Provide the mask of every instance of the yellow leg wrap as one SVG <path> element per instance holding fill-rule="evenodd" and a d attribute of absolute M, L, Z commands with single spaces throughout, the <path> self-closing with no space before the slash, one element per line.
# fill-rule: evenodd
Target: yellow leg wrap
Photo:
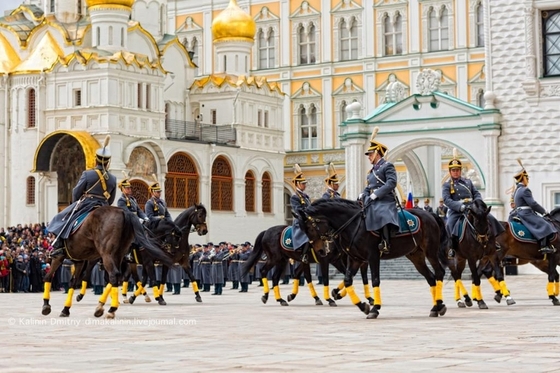
<path fill-rule="evenodd" d="M 68 291 L 67 297 L 65 303 L 64 302 L 64 307 L 71 307 L 72 305 L 72 301 L 74 290 L 73 288 L 70 288 Z"/>
<path fill-rule="evenodd" d="M 432 298 L 433 303 L 435 306 L 436 302 L 436 286 L 430 286 L 430 291 Z"/>
<path fill-rule="evenodd" d="M 347 289 L 346 288 L 342 289 L 339 293 L 340 297 L 345 297 L 347 294 Z"/>
<path fill-rule="evenodd" d="M 192 288 L 194 293 L 200 292 L 199 291 L 198 284 L 196 282 L 192 282 Z"/>
<path fill-rule="evenodd" d="M 436 303 L 438 300 L 443 300 L 443 281 L 438 281 L 440 280 L 436 281 L 436 286 L 435 299 Z"/>
<path fill-rule="evenodd" d="M 297 296 L 299 289 L 299 279 L 294 279 L 293 284 L 292 290 L 292 294 L 296 294 Z"/>
<path fill-rule="evenodd" d="M 502 295 L 506 297 L 510 295 L 510 293 L 505 282 L 506 281 L 500 281 L 499 284 Z"/>
<path fill-rule="evenodd" d="M 459 280 L 454 282 L 454 296 L 455 301 L 459 301 L 461 298 L 460 287 L 458 281 L 461 281 Z"/>
<path fill-rule="evenodd" d="M 363 285 L 364 287 L 364 295 L 366 298 L 370 298 L 371 297 L 371 293 L 370 289 L 369 284 L 365 284 Z"/>
<path fill-rule="evenodd" d="M 560 284 L 559 282 L 555 282 L 554 285 L 554 295 L 557 296 L 560 294 Z"/>
<path fill-rule="evenodd" d="M 110 292 L 112 288 L 112 285 L 108 283 L 104 290 L 101 296 L 100 295 L 99 301 L 100 303 L 105 304 Z"/>
<path fill-rule="evenodd" d="M 44 285 L 44 292 L 43 299 L 50 300 L 50 296 L 51 284 L 50 282 L 45 282 Z"/>
<path fill-rule="evenodd" d="M 343 290 L 345 288 L 344 283 L 344 281 L 343 281 L 336 287 L 340 290 Z"/>
<path fill-rule="evenodd" d="M 153 289 L 153 294 L 154 298 L 158 298 L 159 296 L 159 287 L 157 286 L 153 286 L 152 291 Z"/>
<path fill-rule="evenodd" d="M 374 298 L 374 305 L 379 306 L 381 306 L 382 302 L 380 288 L 379 286 L 373 288 Z"/>
<path fill-rule="evenodd" d="M 275 299 L 277 300 L 281 299 L 280 291 L 279 286 L 274 286 L 273 288 Z"/>
<path fill-rule="evenodd" d="M 494 277 L 490 277 L 488 280 L 492 286 L 495 292 L 496 291 L 501 290 L 501 285 Z"/>
<path fill-rule="evenodd" d="M 122 290 L 122 295 L 126 297 L 128 290 L 128 281 L 123 281 Z"/>
<path fill-rule="evenodd" d="M 308 283 L 308 287 L 310 291 L 311 295 L 313 298 L 317 297 L 317 294 L 315 288 L 314 290 L 314 286 L 313 283 Z"/>
<path fill-rule="evenodd" d="M 550 296 L 554 295 L 554 289 L 555 287 L 553 282 L 548 282 L 547 285 L 547 295 Z"/>
<path fill-rule="evenodd" d="M 142 287 L 142 283 L 140 281 L 136 283 L 137 288 L 133 294 L 135 297 L 139 296 L 142 292 L 143 294 L 144 288 Z"/>
<path fill-rule="evenodd" d="M 324 298 L 325 300 L 330 299 L 330 295 L 329 286 L 323 286 Z"/>
<path fill-rule="evenodd" d="M 112 288 L 111 291 L 111 307 L 113 307 L 118 308 L 119 304 L 118 295 L 118 288 Z"/>
<path fill-rule="evenodd" d="M 82 281 L 80 292 L 80 293 L 82 296 L 86 294 L 87 288 L 87 284 L 89 284 L 85 281 Z"/>
<path fill-rule="evenodd" d="M 161 296 L 164 294 L 164 284 L 162 284 L 164 283 L 160 284 L 158 291 L 158 295 Z"/>
<path fill-rule="evenodd" d="M 355 294 L 354 286 L 351 286 L 346 288 L 351 301 L 352 301 L 353 304 L 356 305 L 360 303 L 360 300 L 356 293 Z"/>
<path fill-rule="evenodd" d="M 457 280 L 458 285 L 460 289 L 461 293 L 463 296 L 468 295 L 468 292 L 466 288 L 462 282 L 462 280 L 458 279 L 460 280 Z"/>
<path fill-rule="evenodd" d="M 268 282 L 268 278 L 264 278 L 262 279 L 263 287 L 263 292 L 266 294 L 268 294 L 270 290 Z"/>
<path fill-rule="evenodd" d="M 472 290 L 473 298 L 474 298 L 480 301 L 481 300 L 483 300 L 480 288 L 480 286 L 477 286 L 473 284 L 472 286 Z"/>

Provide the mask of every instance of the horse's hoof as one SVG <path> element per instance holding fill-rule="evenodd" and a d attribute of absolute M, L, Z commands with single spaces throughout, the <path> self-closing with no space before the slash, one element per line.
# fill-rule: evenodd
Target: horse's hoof
<path fill-rule="evenodd" d="M 150 303 L 152 301 L 150 297 L 147 295 L 146 296 L 145 294 L 144 299 L 146 303 Z"/>
<path fill-rule="evenodd" d="M 281 299 L 278 300 L 278 301 L 281 305 L 282 306 L 289 306 L 289 305 L 285 300 Z"/>
<path fill-rule="evenodd" d="M 458 308 L 466 308 L 466 307 L 465 303 L 461 300 L 458 300 L 457 303 Z"/>
<path fill-rule="evenodd" d="M 201 303 L 202 303 L 202 299 L 200 295 L 198 293 L 195 297 L 196 302 Z"/>
<path fill-rule="evenodd" d="M 108 312 L 106 316 L 107 319 L 114 319 L 115 317 L 115 313 L 111 312 Z"/>
<path fill-rule="evenodd" d="M 468 307 L 472 307 L 473 305 L 472 298 L 471 300 L 470 296 L 466 295 L 464 297 L 465 301 L 465 305 Z"/>
<path fill-rule="evenodd" d="M 96 309 L 94 313 L 94 316 L 97 317 L 97 318 L 102 316 L 104 312 L 104 309 L 102 305 L 99 305 Z"/>
<path fill-rule="evenodd" d="M 374 308 L 378 310 L 382 309 L 381 308 L 381 304 L 376 304 L 378 305 L 374 305 Z"/>
<path fill-rule="evenodd" d="M 66 309 L 66 306 L 61 312 L 59 316 L 60 317 L 69 317 L 70 315 L 70 313 L 69 309 Z"/>
<path fill-rule="evenodd" d="M 494 296 L 494 300 L 498 303 L 501 303 L 502 297 L 502 296 L 501 292 L 499 292 Z"/>
<path fill-rule="evenodd" d="M 431 309 L 430 312 L 429 317 L 438 317 L 439 315 L 436 309 L 435 308 L 435 307 Z"/>
<path fill-rule="evenodd" d="M 369 304 L 364 302 L 361 302 L 357 304 L 358 307 L 364 314 L 369 315 L 371 309 L 375 309 L 376 308 L 371 308 Z"/>
<path fill-rule="evenodd" d="M 297 294 L 292 294 L 294 293 L 290 294 L 289 294 L 287 298 L 287 301 L 290 302 L 294 299 L 295 299 L 296 295 Z"/>
<path fill-rule="evenodd" d="M 445 304 L 442 304 L 438 306 L 438 313 L 440 316 L 444 316 L 446 314 L 447 310 L 447 308 Z"/>
<path fill-rule="evenodd" d="M 333 299 L 329 298 L 328 300 L 327 298 L 327 301 L 329 305 L 329 306 L 333 307 L 336 307 L 337 305 L 335 301 Z"/>
<path fill-rule="evenodd" d="M 323 304 L 321 300 L 317 297 L 315 300 L 315 305 L 320 306 L 324 305 Z"/>
<path fill-rule="evenodd" d="M 488 309 L 488 307 L 484 301 L 479 299 L 478 304 L 479 309 Z"/>
<path fill-rule="evenodd" d="M 268 299 L 268 294 L 269 293 L 265 294 L 261 297 L 261 302 L 262 300 L 263 304 L 266 304 Z"/>
<path fill-rule="evenodd" d="M 131 296 L 130 298 L 129 296 L 128 302 L 129 304 L 133 304 L 135 302 L 136 296 Z"/>
<path fill-rule="evenodd" d="M 84 298 L 84 295 L 82 294 L 78 294 L 76 297 L 76 301 L 79 302 Z"/>
<path fill-rule="evenodd" d="M 514 299 L 510 297 L 507 297 L 506 300 L 506 302 L 508 306 L 511 305 L 515 305 L 516 303 Z"/>
<path fill-rule="evenodd" d="M 369 319 L 376 319 L 379 315 L 379 311 L 374 308 L 372 309 L 371 309 L 369 313 L 368 313 L 366 318 Z"/>
<path fill-rule="evenodd" d="M 124 299 L 123 300 L 124 305 L 125 304 L 129 304 L 129 300 L 126 298 Z"/>
<path fill-rule="evenodd" d="M 375 303 L 373 298 L 372 297 L 368 297 L 367 299 L 371 307 L 372 305 L 373 307 L 374 303 Z"/>
<path fill-rule="evenodd" d="M 336 300 L 338 300 L 342 299 L 342 296 L 338 293 L 341 291 L 337 288 L 336 288 L 331 291 L 331 293 L 332 297 Z"/>
<path fill-rule="evenodd" d="M 51 306 L 49 305 L 43 305 L 42 310 L 42 315 L 46 315 L 45 316 L 50 314 L 51 312 Z"/>
<path fill-rule="evenodd" d="M 166 302 L 161 296 L 159 300 L 158 299 L 158 304 L 163 306 L 168 304 Z"/>
<path fill-rule="evenodd" d="M 553 305 L 556 306 L 560 305 L 560 302 L 557 297 L 553 296 L 552 296 L 551 300 L 552 300 Z"/>

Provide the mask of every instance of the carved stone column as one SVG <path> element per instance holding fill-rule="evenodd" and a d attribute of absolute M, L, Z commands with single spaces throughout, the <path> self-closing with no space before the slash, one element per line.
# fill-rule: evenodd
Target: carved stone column
<path fill-rule="evenodd" d="M 536 67 L 536 53 L 534 25 L 535 15 L 535 9 L 533 6 L 533 0 L 527 0 L 524 7 L 525 29 L 526 57 L 525 55 L 527 72 L 526 79 L 522 84 L 523 87 L 526 93 L 529 97 L 537 97 L 539 92 L 539 83 L 537 77 L 538 73 Z"/>

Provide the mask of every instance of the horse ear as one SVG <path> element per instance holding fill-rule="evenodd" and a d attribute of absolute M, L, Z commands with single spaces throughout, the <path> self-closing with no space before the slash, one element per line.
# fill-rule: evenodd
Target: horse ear
<path fill-rule="evenodd" d="M 488 207 L 486 212 L 489 213 L 490 213 L 492 206 L 490 206 Z"/>

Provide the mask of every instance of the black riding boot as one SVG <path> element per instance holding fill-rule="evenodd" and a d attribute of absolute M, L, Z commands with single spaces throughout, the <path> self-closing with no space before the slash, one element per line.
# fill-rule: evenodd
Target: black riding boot
<path fill-rule="evenodd" d="M 540 248 L 539 252 L 543 254 L 549 254 L 554 253 L 554 249 L 548 242 L 547 238 L 542 238 L 544 239 L 539 240 Z"/>
<path fill-rule="evenodd" d="M 61 238 L 57 238 L 53 244 L 52 246 L 51 257 L 55 257 L 64 254 L 65 240 Z"/>
<path fill-rule="evenodd" d="M 309 249 L 309 243 L 307 242 L 302 246 L 302 250 L 301 261 L 303 263 L 308 263 L 308 260 L 307 253 Z"/>
<path fill-rule="evenodd" d="M 382 229 L 380 233 L 381 237 L 381 242 L 380 242 L 378 247 L 381 253 L 386 255 L 389 254 L 390 250 L 390 233 L 389 228 L 386 224 Z"/>
<path fill-rule="evenodd" d="M 451 236 L 451 238 L 449 242 L 450 246 L 448 252 L 448 257 L 452 258 L 455 257 L 456 251 L 458 247 L 458 237 L 454 236 Z"/>

